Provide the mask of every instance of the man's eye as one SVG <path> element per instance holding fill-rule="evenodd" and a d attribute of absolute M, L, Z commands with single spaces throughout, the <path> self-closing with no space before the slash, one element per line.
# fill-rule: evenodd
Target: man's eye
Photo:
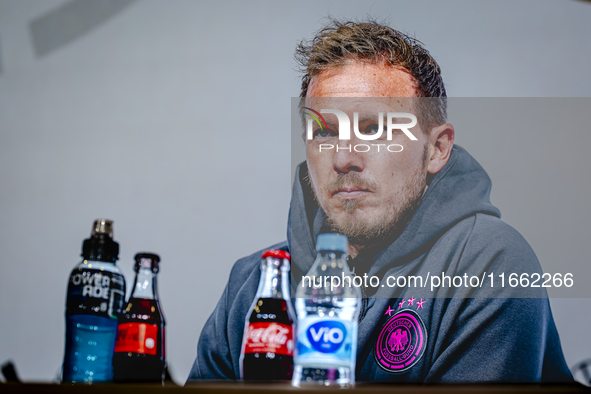
<path fill-rule="evenodd" d="M 363 134 L 370 135 L 374 135 L 378 133 L 379 131 L 379 125 L 377 124 L 371 124 L 364 129 Z"/>
<path fill-rule="evenodd" d="M 314 131 L 314 138 L 318 137 L 321 138 L 327 138 L 332 137 L 337 135 L 338 134 L 334 131 L 330 129 L 318 129 Z"/>

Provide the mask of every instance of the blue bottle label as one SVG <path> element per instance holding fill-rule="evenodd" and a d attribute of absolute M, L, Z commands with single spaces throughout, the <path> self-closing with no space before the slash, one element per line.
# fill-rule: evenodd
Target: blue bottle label
<path fill-rule="evenodd" d="M 111 381 L 113 377 L 113 370 L 112 361 L 117 331 L 117 320 L 109 318 L 83 314 L 68 316 L 66 320 L 66 350 L 64 362 L 62 381 L 67 382 L 77 382 L 82 383 L 105 382 Z"/>
<path fill-rule="evenodd" d="M 335 353 L 343 344 L 347 335 L 347 331 L 344 324 L 338 321 L 320 321 L 311 325 L 310 325 L 306 331 L 307 338 L 313 348 L 318 351 L 324 353 Z"/>
<path fill-rule="evenodd" d="M 354 363 L 356 352 L 357 328 L 356 322 L 354 323 L 348 321 L 336 319 L 326 319 L 314 317 L 310 317 L 298 322 L 298 334 L 296 363 L 303 365 L 335 367 L 344 366 L 349 366 Z"/>

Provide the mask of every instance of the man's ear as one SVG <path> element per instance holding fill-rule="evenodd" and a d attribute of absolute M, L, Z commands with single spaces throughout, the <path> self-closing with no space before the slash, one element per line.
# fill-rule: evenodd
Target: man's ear
<path fill-rule="evenodd" d="M 455 133 L 453 126 L 448 123 L 431 128 L 429 139 L 429 147 L 428 172 L 430 174 L 436 174 L 443 168 L 449 159 L 452 149 L 454 141 Z"/>

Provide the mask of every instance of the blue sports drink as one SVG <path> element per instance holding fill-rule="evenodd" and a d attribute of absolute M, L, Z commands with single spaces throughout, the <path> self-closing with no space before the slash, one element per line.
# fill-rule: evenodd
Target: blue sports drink
<path fill-rule="evenodd" d="M 361 304 L 361 290 L 353 285 L 353 278 L 346 261 L 348 246 L 347 236 L 338 234 L 320 234 L 317 240 L 316 249 L 318 253 L 314 264 L 297 288 L 295 304 L 298 318 L 294 376 L 291 384 L 298 387 L 308 384 L 347 387 L 353 386 L 355 382 L 355 372 L 358 320 Z"/>
<path fill-rule="evenodd" d="M 107 382 L 113 379 L 113 357 L 118 325 L 118 317 L 122 311 L 125 294 L 125 280 L 115 262 L 118 256 L 119 245 L 113 241 L 112 221 L 107 220 L 95 220 L 90 238 L 83 242 L 83 261 L 75 267 L 70 276 L 66 302 L 66 334 L 65 353 L 62 378 L 62 382 L 80 383 Z"/>

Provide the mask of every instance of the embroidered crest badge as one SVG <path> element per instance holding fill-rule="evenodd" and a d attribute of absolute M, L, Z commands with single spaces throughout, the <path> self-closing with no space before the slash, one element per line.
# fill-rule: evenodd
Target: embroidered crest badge
<path fill-rule="evenodd" d="M 403 309 L 398 312 L 389 319 L 383 326 L 378 336 L 374 353 L 376 362 L 380 367 L 389 372 L 396 373 L 405 372 L 416 364 L 421 358 L 425 352 L 427 341 L 427 332 L 424 324 L 421 318 L 414 310 L 408 309 Z"/>

